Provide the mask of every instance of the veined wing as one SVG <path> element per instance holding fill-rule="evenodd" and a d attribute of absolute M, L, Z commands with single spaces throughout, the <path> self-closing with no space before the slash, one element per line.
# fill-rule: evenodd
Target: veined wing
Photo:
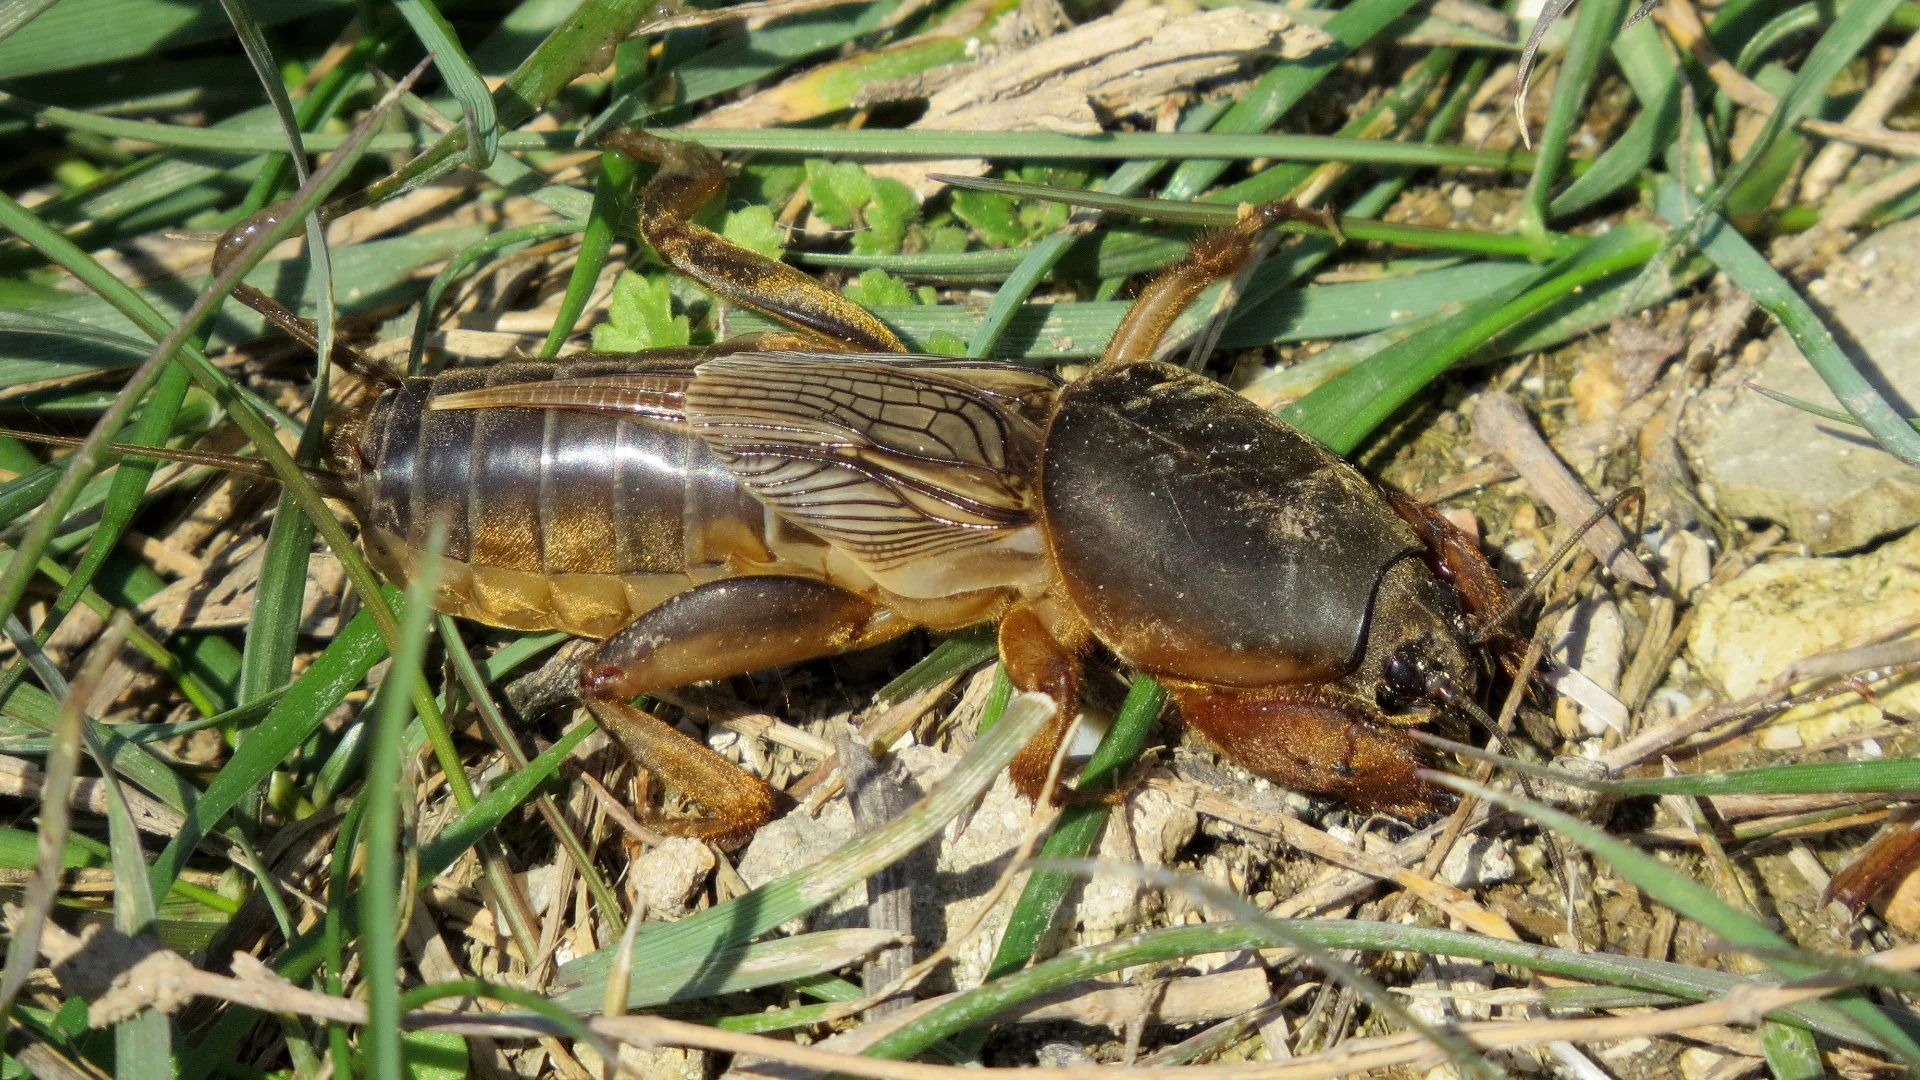
<path fill-rule="evenodd" d="M 914 561 L 996 543 L 1033 522 L 1028 495 L 1040 444 L 1037 401 L 1059 385 L 1044 374 L 977 361 L 787 353 L 749 353 L 703 362 L 684 397 L 684 411 L 693 429 L 752 493 L 784 517 L 853 554 L 881 573 Z"/>

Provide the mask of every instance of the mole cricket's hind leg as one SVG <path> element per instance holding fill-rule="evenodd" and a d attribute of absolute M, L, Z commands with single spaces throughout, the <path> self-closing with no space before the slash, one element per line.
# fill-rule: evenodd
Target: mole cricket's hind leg
<path fill-rule="evenodd" d="M 609 132 L 600 140 L 603 147 L 640 160 L 658 162 L 659 170 L 639 195 L 638 230 L 668 264 L 724 299 L 761 312 L 815 336 L 825 346 L 855 352 L 901 353 L 907 351 L 896 335 L 867 310 L 830 289 L 802 271 L 748 249 L 690 221 L 693 214 L 727 187 L 719 156 L 694 142 L 663 139 L 638 129 L 624 128 Z"/>
<path fill-rule="evenodd" d="M 741 841 L 774 816 L 784 796 L 702 744 L 627 702 L 641 694 L 846 652 L 876 644 L 911 629 L 911 623 L 851 592 L 811 578 L 769 576 L 728 579 L 707 583 L 672 598 L 643 615 L 600 645 L 582 664 L 580 692 L 587 706 L 642 765 L 671 785 L 699 800 L 712 814 L 708 819 L 655 819 L 649 826 L 726 843 Z"/>
<path fill-rule="evenodd" d="M 1421 748 L 1401 731 L 1365 720 L 1365 711 L 1334 693 L 1317 688 L 1292 687 L 1234 690 L 1163 678 L 1162 683 L 1188 723 L 1229 758 L 1254 772 L 1296 790 L 1332 797 L 1363 811 L 1382 811 L 1417 822 L 1449 806 L 1452 795 L 1416 775 L 1417 771 L 1431 766 Z"/>
<path fill-rule="evenodd" d="M 698 741 L 656 717 L 623 701 L 587 699 L 585 703 L 598 722 L 640 765 L 667 785 L 695 797 L 709 812 L 707 818 L 673 817 L 661 814 L 641 815 L 642 824 L 659 832 L 711 841 L 725 848 L 736 847 L 792 803 L 788 797 Z"/>

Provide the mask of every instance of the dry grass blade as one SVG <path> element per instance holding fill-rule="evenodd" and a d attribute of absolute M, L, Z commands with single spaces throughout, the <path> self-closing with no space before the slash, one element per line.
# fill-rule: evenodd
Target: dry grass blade
<path fill-rule="evenodd" d="M 1849 985 L 1845 980 L 1818 978 L 1785 985 L 1744 984 L 1718 1000 L 1638 1014 L 1603 1018 L 1462 1024 L 1451 1035 L 1481 1051 L 1556 1042 L 1595 1042 L 1645 1037 L 1728 1024 L 1748 1025 L 1787 1006 L 1819 999 Z M 196 996 L 238 1002 L 263 1010 L 363 1025 L 369 1016 L 365 1003 L 318 993 L 276 979 L 248 957 L 238 958 L 233 977 L 200 971 L 171 950 L 153 953 L 115 979 L 114 988 L 90 1009 L 90 1023 L 105 1024 L 155 1003 L 155 989 L 164 986 L 177 1002 Z M 682 1046 L 746 1055 L 820 1071 L 881 1080 L 950 1080 L 983 1075 L 980 1069 L 879 1059 L 658 1017 L 605 1015 L 584 1021 L 596 1035 L 633 1046 Z M 1129 1074 L 1156 1080 L 1325 1080 L 1394 1066 L 1429 1065 L 1445 1060 L 1445 1054 L 1417 1032 L 1351 1040 L 1335 1051 L 1273 1064 L 1130 1069 Z M 534 1016 L 416 1011 L 401 1016 L 401 1026 L 410 1030 L 435 1030 L 501 1038 L 537 1038 L 563 1031 L 551 1021 Z M 1100 1080 L 1113 1072 L 1105 1066 L 1019 1068 L 1018 1075 L 1039 1080 Z M 1869 963 L 1891 970 L 1908 971 L 1920 965 L 1920 945 L 1874 955 Z M 69 956 L 83 944 L 55 927 L 48 944 L 50 955 Z"/>
<path fill-rule="evenodd" d="M 62 880 L 63 857 L 71 823 L 70 797 L 83 744 L 87 688 L 96 685 L 116 658 L 124 637 L 109 636 L 90 656 L 86 667 L 64 696 L 47 761 L 46 776 L 42 787 L 36 865 L 19 907 L 8 906 L 9 943 L 4 974 L 0 976 L 0 1018 L 6 1015 L 37 964 L 41 937 L 51 923 L 52 908 Z M 32 645 L 32 638 L 14 617 L 6 618 L 7 634 L 24 649 Z"/>

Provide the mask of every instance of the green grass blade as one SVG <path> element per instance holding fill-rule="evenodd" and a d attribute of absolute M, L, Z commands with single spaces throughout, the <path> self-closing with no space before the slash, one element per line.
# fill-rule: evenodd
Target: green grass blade
<path fill-rule="evenodd" d="M 583 223 L 570 221 L 532 223 L 485 235 L 453 256 L 436 274 L 423 297 L 412 335 L 407 368 L 410 373 L 422 370 L 427 339 L 434 326 L 434 314 L 446 292 L 454 283 L 475 270 L 481 263 L 507 249 L 549 238 L 583 231 Z M 496 163 L 510 159 L 502 156 Z"/>
<path fill-rule="evenodd" d="M 433 55 L 435 66 L 445 85 L 462 106 L 464 130 L 466 135 L 466 165 L 477 170 L 486 170 L 498 150 L 500 126 L 491 92 L 461 45 L 453 28 L 431 0 L 395 0 L 395 5 L 426 51 Z"/>
<path fill-rule="evenodd" d="M 514 809 L 531 797 L 535 790 L 550 778 L 567 755 L 595 729 L 591 723 L 582 723 L 571 729 L 526 767 L 495 783 L 468 808 L 434 838 L 421 846 L 419 865 L 423 884 L 452 865 L 453 861 L 472 847 Z"/>
<path fill-rule="evenodd" d="M 905 673 L 891 681 L 875 695 L 876 701 L 884 703 L 898 702 L 946 679 L 958 676 L 997 657 L 997 645 L 992 626 L 984 626 L 962 631 L 943 641 Z"/>
<path fill-rule="evenodd" d="M 635 167 L 633 160 L 613 151 L 604 151 L 601 157 L 593 204 L 582 237 L 581 243 L 560 309 L 538 355 L 543 359 L 553 359 L 574 330 L 591 297 L 607 258 L 617 230 L 630 214 Z"/>
<path fill-rule="evenodd" d="M 486 677 L 475 662 L 452 617 L 442 614 L 436 617 L 439 636 L 456 676 L 495 743 L 516 769 L 525 769 L 529 763 L 519 744 L 517 732 L 493 700 Z M 591 853 L 550 795 L 543 793 L 535 796 L 537 807 L 560 842 L 573 858 L 601 916 L 615 935 L 623 932 L 622 902 L 600 872 Z"/>
<path fill-rule="evenodd" d="M 21 28 L 53 6 L 57 0 L 6 0 L 5 4 L 0 4 L 0 41 L 10 37 Z"/>
<path fill-rule="evenodd" d="M 298 679 L 217 773 L 178 834 L 154 861 L 152 875 L 156 897 L 173 883 L 198 842 L 211 833 L 230 810 L 286 760 L 365 677 L 377 661 L 388 654 L 384 640 L 371 614 L 363 610 L 345 625 L 310 668 Z"/>
<path fill-rule="evenodd" d="M 1542 312 L 1572 293 L 1615 274 L 1644 265 L 1660 247 L 1661 239 L 1653 229 L 1627 222 L 1594 241 L 1587 250 L 1497 292 L 1445 322 L 1390 346 L 1367 362 L 1336 377 L 1286 409 L 1281 416 L 1343 455 L 1352 451 L 1379 424 L 1446 369 L 1500 333 Z"/>
<path fill-rule="evenodd" d="M 175 48 L 224 38 L 232 32 L 225 19 L 208 4 L 182 4 L 174 0 L 65 0 L 0 45 L 0 80 L 144 58 L 163 48 Z M 347 9 L 347 0 L 276 0 L 264 6 L 263 22 L 272 25 L 325 8 Z"/>
<path fill-rule="evenodd" d="M 554 29 L 493 94 L 497 125 L 502 132 L 516 129 L 547 107 L 557 93 L 580 76 L 596 69 L 604 60 L 603 53 L 623 39 L 654 7 L 654 0 L 601 0 L 580 4 L 564 22 Z M 447 132 L 397 172 L 370 187 L 364 192 L 369 203 L 377 203 L 443 174 L 458 164 L 454 157 L 466 150 L 467 130 L 464 126 Z M 505 148 L 509 142 L 503 135 L 498 146 Z M 558 138 L 570 141 L 573 135 L 566 133 Z"/>
<path fill-rule="evenodd" d="M 1494 938 L 1475 933 L 1354 919 L 1280 920 L 1287 933 L 1322 950 L 1356 950 L 1466 958 L 1620 988 L 1699 1001 L 1722 997 L 1751 978 L 1694 966 L 1605 953 L 1577 952 Z M 897 1029 L 868 1052 L 878 1057 L 905 1058 L 1027 1001 L 1108 972 L 1211 953 L 1266 946 L 1269 940 L 1264 930 L 1235 921 L 1155 930 L 1104 944 L 1079 948 L 957 995 Z M 1768 1016 L 1860 1045 L 1875 1045 L 1869 1032 L 1833 1010 L 1801 1005 Z"/>
<path fill-rule="evenodd" d="M 245 638 L 236 697 L 242 703 L 253 701 L 286 684 L 291 675 L 315 527 L 312 521 L 300 513 L 295 495 L 283 489 L 271 524 L 248 631 Z M 311 177 L 301 139 L 302 127 L 265 38 L 245 0 L 222 0 L 287 139 L 288 161 L 299 184 L 305 185 Z M 331 356 L 335 314 L 332 268 L 324 229 L 317 211 L 307 215 L 304 224 L 317 302 L 317 356 Z M 323 445 L 325 363 L 320 362 L 313 424 L 303 434 L 297 456 L 302 463 L 315 462 Z M 263 786 L 254 793 L 255 807 L 266 791 Z M 244 741 L 247 732 L 236 732 L 236 741 Z M 170 368 L 185 378 L 185 367 Z"/>
<path fill-rule="evenodd" d="M 985 357 L 991 355 L 1003 334 L 1035 287 L 1049 275 L 1062 257 L 1079 236 L 1077 230 L 1063 229 L 1044 238 L 1030 247 L 1019 264 L 1001 285 L 967 344 L 966 356 Z"/>
<path fill-rule="evenodd" d="M 1820 103 L 1828 86 L 1877 34 L 1901 5 L 1901 0 L 1858 0 L 1838 9 L 1832 23 L 1809 52 L 1789 85 L 1740 160 L 1727 170 L 1713 190 L 1692 211 L 1679 235 L 1690 243 L 1713 227 L 1712 221 L 1726 201 L 1769 154 L 1778 138 L 1790 131 Z"/>
<path fill-rule="evenodd" d="M 1760 1033 L 1764 1057 L 1773 1080 L 1822 1080 L 1827 1075 L 1814 1035 L 1804 1029 L 1784 1023 L 1771 1021 L 1762 1025 Z"/>
<path fill-rule="evenodd" d="M 1545 235 L 1549 225 L 1549 200 L 1567 156 L 1567 142 L 1581 121 L 1581 111 L 1598 68 L 1621 23 L 1626 0 L 1587 0 L 1579 5 L 1571 40 L 1560 64 L 1546 122 L 1541 133 L 1536 164 L 1523 197 L 1520 219 L 1520 232 L 1533 236 Z"/>
<path fill-rule="evenodd" d="M 1328 136 L 1126 132 L 1086 136 L 1021 131 L 1001 132 L 808 129 L 659 129 L 650 129 L 660 137 L 696 141 L 716 151 L 879 159 L 976 156 L 1005 160 L 1044 158 L 1067 160 L 1198 159 L 1248 160 L 1257 158 L 1516 172 L 1530 171 L 1535 160 L 1532 153 Z M 106 117 L 0 94 L 0 106 L 55 126 L 182 149 L 249 156 L 285 149 L 278 136 L 266 131 L 192 127 Z M 390 197 L 455 166 L 448 155 L 464 149 L 464 132 L 456 129 L 422 153 L 409 168 L 368 189 L 368 199 Z M 572 133 L 509 132 L 500 141 L 501 150 L 571 149 Z M 410 134 L 384 134 L 370 139 L 367 148 L 379 152 L 413 149 L 420 139 Z M 345 142 L 343 135 L 318 131 L 304 138 L 309 151 L 333 150 Z"/>
<path fill-rule="evenodd" d="M 1134 763 L 1164 704 L 1166 693 L 1151 676 L 1139 675 L 1106 734 L 1086 766 L 1077 791 L 1109 790 Z M 1056 870 L 1036 869 L 1031 873 L 1012 911 L 986 978 L 990 981 L 1019 970 L 1032 956 L 1037 945 L 1052 924 L 1076 876 Z M 1099 803 L 1067 807 L 1036 858 L 1051 861 L 1083 858 L 1092 848 L 1106 824 L 1111 808 Z"/>
<path fill-rule="evenodd" d="M 403 788 L 406 755 L 402 751 L 402 735 L 412 717 L 411 703 L 424 680 L 421 667 L 429 636 L 429 622 L 446 528 L 434 525 L 420 567 L 408 585 L 403 610 L 400 637 L 374 707 L 366 784 L 367 804 L 362 827 L 366 854 L 360 893 L 362 980 L 368 990 L 369 1021 L 364 1033 L 364 1052 L 371 1075 L 379 1080 L 400 1080 L 403 1066 L 399 1024 L 401 971 L 398 953 L 401 868 L 401 827 L 399 801 L 412 787 Z"/>
<path fill-rule="evenodd" d="M 1746 386 L 1755 392 L 1793 408 L 1826 419 L 1858 427 L 1862 426 L 1859 420 L 1848 413 L 1818 405 L 1801 398 L 1757 384 L 1749 382 Z M 1920 431 L 1920 418 L 1907 420 L 1908 424 Z"/>
<path fill-rule="evenodd" d="M 1699 797 L 1742 794 L 1797 794 L 1852 793 L 1920 794 L 1920 761 L 1904 758 L 1876 760 L 1793 764 L 1705 773 L 1618 780 L 1575 779 L 1556 770 L 1551 775 L 1573 783 L 1621 796 L 1679 794 Z"/>
<path fill-rule="evenodd" d="M 1358 335 L 1403 328 L 1436 311 L 1452 311 L 1541 270 L 1526 263 L 1488 262 L 1445 268 L 1376 281 L 1343 282 L 1303 289 L 1276 288 L 1317 255 L 1311 248 L 1283 248 L 1257 271 L 1248 295 L 1275 289 L 1261 304 L 1242 304 L 1220 337 L 1223 347 L 1239 348 Z M 1127 303 L 1093 301 L 1026 305 L 1018 309 L 995 347 L 996 359 L 1056 360 L 1097 355 L 1126 312 Z M 977 323 L 977 309 L 958 304 L 930 306 L 878 305 L 872 310 L 911 345 L 923 343 L 937 333 L 968 334 Z M 743 332 L 777 328 L 775 321 L 747 310 L 731 312 L 733 330 Z M 1382 303 L 1383 289 L 1392 291 L 1392 303 Z"/>
<path fill-rule="evenodd" d="M 1280 64 L 1261 77 L 1213 128 L 1222 135 L 1258 132 L 1268 129 L 1355 50 L 1367 43 L 1415 6 L 1410 0 L 1359 0 L 1344 7 L 1321 27 L 1334 41 L 1304 62 Z M 1177 169 L 1162 192 L 1170 199 L 1193 199 L 1206 189 L 1229 165 L 1226 159 L 1188 161 Z"/>
<path fill-rule="evenodd" d="M 1336 216 L 1333 221 L 1343 236 L 1353 241 L 1399 245 L 1421 249 L 1528 258 L 1569 256 L 1585 246 L 1589 241 L 1559 233 L 1533 238 L 1469 230 L 1397 224 L 1360 217 Z M 1222 227 L 1237 221 L 1238 206 L 1212 203 L 1178 202 L 1161 198 L 1134 197 L 1095 191 L 1080 191 L 999 179 L 955 176 L 943 177 L 951 186 L 1052 201 L 1177 223 Z M 1291 220 L 1274 225 L 1275 231 L 1314 236 L 1330 236 L 1333 230 L 1319 223 Z"/>
<path fill-rule="evenodd" d="M 1854 416 L 1882 448 L 1909 466 L 1920 466 L 1920 434 L 1865 378 L 1810 305 L 1745 238 L 1719 218 L 1702 208 L 1690 209 L 1676 184 L 1667 180 L 1656 191 L 1656 210 L 1677 227 L 1700 221 L 1700 250 L 1786 329 L 1801 352 L 1845 409 Z"/>
<path fill-rule="evenodd" d="M 1649 19 L 1621 31 L 1613 45 L 1614 56 L 1639 98 L 1641 107 L 1623 133 L 1602 151 L 1591 167 L 1548 204 L 1548 220 L 1574 215 L 1626 189 L 1663 150 L 1675 146 L 1682 130 L 1681 117 L 1685 104 L 1681 81 L 1669 58 L 1666 43 Z"/>

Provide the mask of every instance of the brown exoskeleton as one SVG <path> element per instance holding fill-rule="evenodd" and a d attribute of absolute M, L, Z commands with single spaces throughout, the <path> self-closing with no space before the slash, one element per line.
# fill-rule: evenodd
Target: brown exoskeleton
<path fill-rule="evenodd" d="M 1320 445 L 1210 379 L 1149 359 L 1170 323 L 1205 285 L 1240 269 L 1264 226 L 1302 212 L 1284 203 L 1249 208 L 1237 226 L 1208 236 L 1143 290 L 1100 360 L 1072 383 L 1010 364 L 912 355 L 874 316 L 795 269 L 745 250 L 688 221 L 726 183 L 717 157 L 693 144 L 618 131 L 607 145 L 662 166 L 639 198 L 639 232 L 676 269 L 725 299 L 774 315 L 796 332 L 689 353 L 510 364 L 381 381 L 335 424 L 328 467 L 359 520 L 372 562 L 396 581 L 415 573 L 432 522 L 448 525 L 436 603 L 443 611 L 491 625 L 602 639 L 582 668 L 581 698 L 647 766 L 712 811 L 677 831 L 735 840 L 773 815 L 777 794 L 694 740 L 628 703 L 640 694 L 867 647 L 919 626 L 942 631 L 997 619 L 1000 651 L 1014 685 L 1048 694 L 1061 706 L 1053 724 L 1013 762 L 1017 786 L 1035 795 L 1075 710 L 1080 658 L 1097 644 L 1164 683 L 1187 721 L 1234 760 L 1288 786 L 1411 817 L 1436 808 L 1440 792 L 1415 775 L 1424 757 L 1400 728 L 1476 684 L 1463 620 L 1499 608 L 1505 592 L 1471 542 L 1431 510 L 1376 486 Z"/>

